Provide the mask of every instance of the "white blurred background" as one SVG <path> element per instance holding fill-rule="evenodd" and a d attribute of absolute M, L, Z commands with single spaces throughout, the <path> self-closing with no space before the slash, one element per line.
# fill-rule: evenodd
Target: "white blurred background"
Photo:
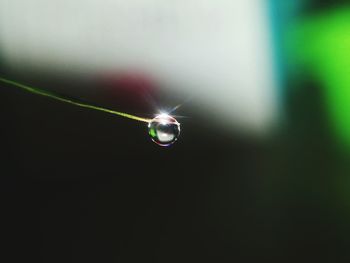
<path fill-rule="evenodd" d="M 213 120 L 226 126 L 246 132 L 261 133 L 270 129 L 276 120 L 277 114 L 276 85 L 273 70 L 271 39 L 267 6 L 267 1 L 259 0 L 234 1 L 230 0 L 180 0 L 174 1 L 152 0 L 50 0 L 0 0 L 0 45 L 4 66 L 14 71 L 27 69 L 69 74 L 78 72 L 87 75 L 99 72 L 125 70 L 137 70 L 150 75 L 159 82 L 163 93 L 176 95 L 184 100 L 191 98 L 191 103 L 208 116 L 208 120 Z"/>

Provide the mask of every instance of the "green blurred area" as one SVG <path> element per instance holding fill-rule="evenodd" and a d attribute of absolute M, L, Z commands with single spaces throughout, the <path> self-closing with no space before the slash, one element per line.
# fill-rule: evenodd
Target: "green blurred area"
<path fill-rule="evenodd" d="M 309 76 L 315 79 L 321 88 L 324 95 L 328 117 L 333 131 L 339 143 L 343 146 L 350 147 L 350 6 L 340 6 L 336 8 L 322 10 L 314 14 L 301 16 L 288 26 L 285 37 L 285 45 L 287 48 L 287 67 L 293 77 L 302 81 L 302 77 Z"/>

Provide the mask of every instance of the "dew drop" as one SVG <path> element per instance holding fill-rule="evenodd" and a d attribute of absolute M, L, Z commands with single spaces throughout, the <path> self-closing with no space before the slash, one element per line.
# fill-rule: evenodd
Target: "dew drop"
<path fill-rule="evenodd" d="M 167 114 L 160 114 L 153 119 L 149 122 L 148 127 L 149 134 L 152 140 L 152 141 L 161 146 L 169 146 L 173 144 L 178 139 L 180 132 L 180 123 L 178 123 L 176 119 Z"/>

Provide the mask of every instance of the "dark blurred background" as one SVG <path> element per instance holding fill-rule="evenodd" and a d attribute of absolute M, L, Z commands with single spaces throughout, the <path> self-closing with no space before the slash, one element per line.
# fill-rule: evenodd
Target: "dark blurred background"
<path fill-rule="evenodd" d="M 188 99 L 187 94 L 163 88 L 162 84 L 137 74 L 136 82 L 112 67 L 108 71 L 66 72 L 34 68 L 11 59 L 8 49 L 0 47 L 0 71 L 2 77 L 70 96 L 99 105 L 148 117 L 158 112 L 154 105 L 170 107 L 186 101 L 176 112 L 182 131 L 178 142 L 169 148 L 160 147 L 150 141 L 145 124 L 101 112 L 80 108 L 47 98 L 31 94 L 6 84 L 0 83 L 2 152 L 0 176 L 1 210 L 1 237 L 3 244 L 0 255 L 0 262 L 141 262 L 254 262 L 259 261 L 282 262 L 348 262 L 350 258 L 350 183 L 349 142 L 350 64 L 350 8 L 349 1 L 265 1 L 273 56 L 269 65 L 273 69 L 276 97 L 270 100 L 279 105 L 274 110 L 276 118 L 262 130 L 255 125 L 254 119 L 245 126 L 240 124 L 240 118 L 217 120 L 215 110 L 230 117 L 230 109 L 245 115 L 242 109 L 208 104 L 205 99 Z M 253 110 L 260 107 L 241 97 L 244 103 Z M 1 9 L 11 6 L 10 2 L 0 0 Z M 244 92 L 254 93 L 247 85 Z M 213 90 L 208 97 L 220 92 Z M 39 7 L 42 2 L 32 1 Z M 223 0 L 216 4 L 229 4 Z M 259 91 L 266 92 L 262 85 Z"/>

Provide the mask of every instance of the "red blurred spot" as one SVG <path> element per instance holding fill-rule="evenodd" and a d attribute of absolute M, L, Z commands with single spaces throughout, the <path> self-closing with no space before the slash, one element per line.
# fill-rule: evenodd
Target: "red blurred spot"
<path fill-rule="evenodd" d="M 100 90 L 108 100 L 113 101 L 113 103 L 129 109 L 148 110 L 153 108 L 152 101 L 155 97 L 157 92 L 157 88 L 155 82 L 152 77 L 146 74 L 139 72 L 133 72 L 129 71 L 127 72 L 114 72 L 106 73 L 99 77 L 98 83 Z"/>

